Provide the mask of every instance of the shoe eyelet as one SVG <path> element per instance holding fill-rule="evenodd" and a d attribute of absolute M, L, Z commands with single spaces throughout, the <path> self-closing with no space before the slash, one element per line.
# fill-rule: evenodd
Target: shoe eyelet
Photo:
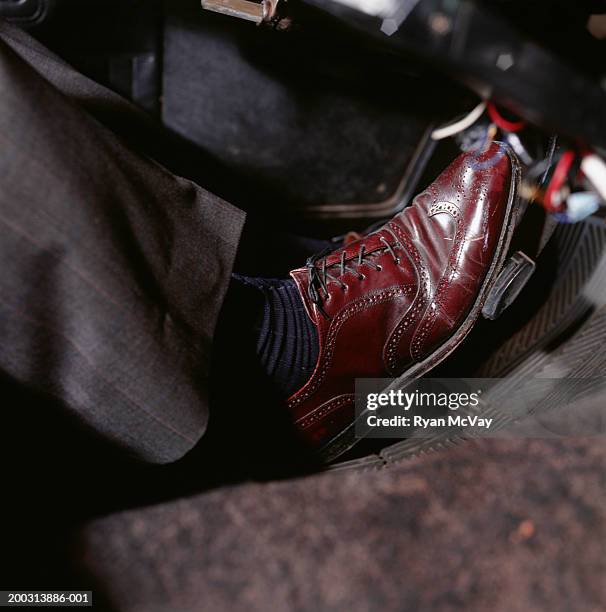
<path fill-rule="evenodd" d="M 360 274 L 358 278 L 360 279 L 358 280 L 362 280 L 361 281 L 366 279 L 366 275 L 362 274 Z"/>
<path fill-rule="evenodd" d="M 347 292 L 349 290 L 349 286 L 345 284 L 341 286 L 341 288 L 343 292 Z"/>
<path fill-rule="evenodd" d="M 381 265 L 377 265 L 376 269 L 378 272 L 382 271 L 383 267 Z"/>

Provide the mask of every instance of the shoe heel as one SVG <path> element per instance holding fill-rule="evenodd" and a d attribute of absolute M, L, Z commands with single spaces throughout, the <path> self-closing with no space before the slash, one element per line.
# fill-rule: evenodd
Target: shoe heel
<path fill-rule="evenodd" d="M 520 251 L 516 251 L 505 263 L 486 299 L 482 311 L 482 315 L 485 319 L 494 320 L 498 318 L 516 299 L 534 272 L 536 265 L 534 261 Z"/>

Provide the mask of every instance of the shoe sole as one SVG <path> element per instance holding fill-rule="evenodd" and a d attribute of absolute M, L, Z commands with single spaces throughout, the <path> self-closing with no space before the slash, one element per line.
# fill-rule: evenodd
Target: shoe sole
<path fill-rule="evenodd" d="M 424 360 L 413 365 L 387 387 L 384 391 L 395 390 L 403 388 L 415 380 L 423 376 L 447 358 L 456 350 L 469 334 L 480 315 L 487 297 L 495 284 L 507 260 L 512 239 L 518 219 L 519 201 L 519 189 L 521 178 L 521 170 L 517 157 L 510 147 L 502 145 L 512 164 L 512 173 L 505 220 L 500 234 L 498 246 L 491 265 L 474 305 L 457 332 Z M 318 451 L 319 458 L 325 463 L 330 463 L 349 450 L 364 437 L 355 436 L 356 424 L 366 416 L 364 411 L 350 425 L 331 440 Z"/>

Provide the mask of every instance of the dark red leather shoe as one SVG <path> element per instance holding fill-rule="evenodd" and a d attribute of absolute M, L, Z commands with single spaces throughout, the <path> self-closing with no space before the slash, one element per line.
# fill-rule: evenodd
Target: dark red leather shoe
<path fill-rule="evenodd" d="M 354 444 L 354 391 L 356 378 L 399 377 L 413 379 L 424 375 L 455 350 L 469 332 L 480 313 L 486 298 L 503 268 L 516 220 L 519 167 L 514 155 L 506 145 L 494 142 L 484 152 L 463 154 L 454 161 L 427 190 L 416 197 L 413 204 L 378 230 L 322 258 L 311 258 L 306 267 L 292 271 L 309 316 L 317 327 L 320 349 L 317 365 L 309 381 L 288 400 L 293 420 L 303 439 L 330 461 Z"/>

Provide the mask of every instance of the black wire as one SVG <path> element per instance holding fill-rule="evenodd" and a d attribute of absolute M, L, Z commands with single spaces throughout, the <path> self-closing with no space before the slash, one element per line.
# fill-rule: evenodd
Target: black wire
<path fill-rule="evenodd" d="M 557 135 L 552 135 L 550 139 L 548 147 L 548 153 L 545 159 L 546 167 L 542 177 L 539 183 L 539 188 L 543 187 L 549 175 L 551 169 L 552 169 L 555 153 L 557 146 Z"/>

